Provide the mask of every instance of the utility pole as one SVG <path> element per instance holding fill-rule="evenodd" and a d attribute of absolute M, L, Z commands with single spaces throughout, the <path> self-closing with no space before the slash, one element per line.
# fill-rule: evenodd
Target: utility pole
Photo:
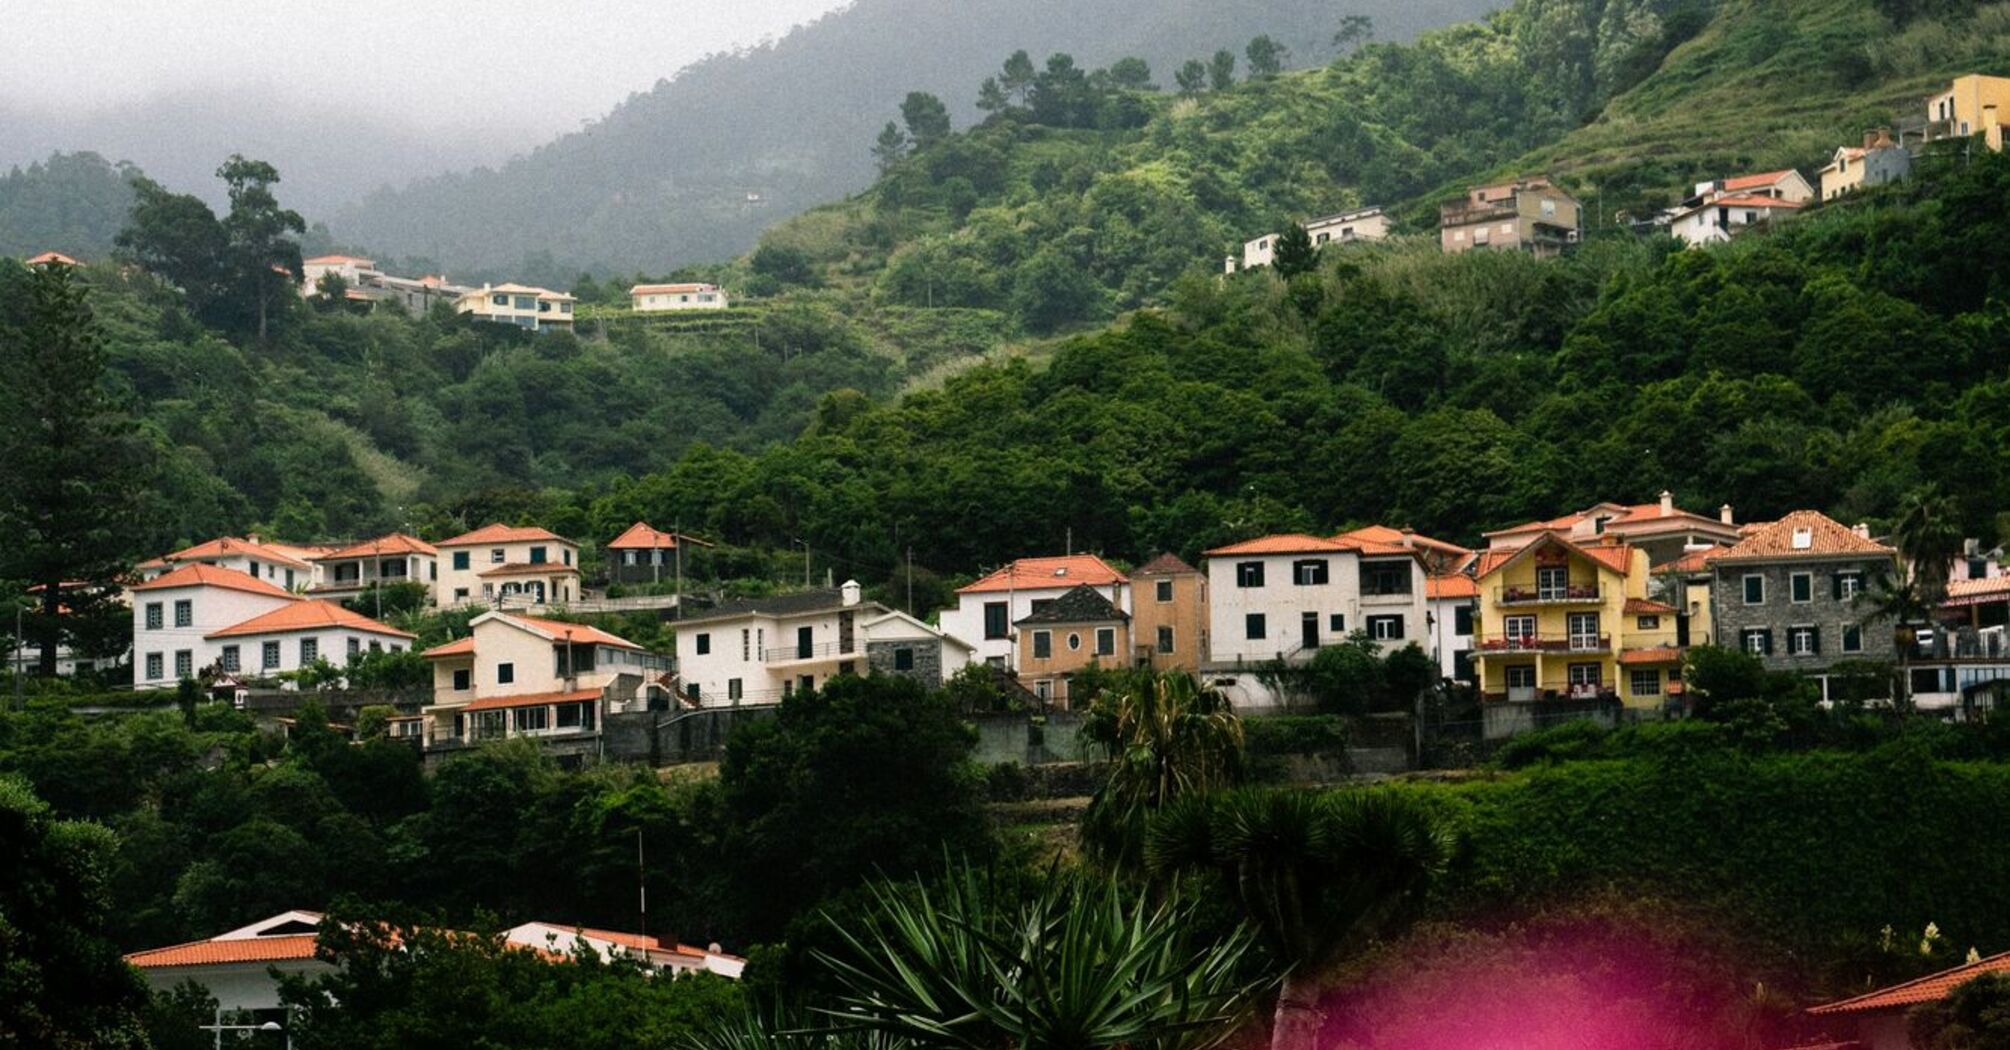
<path fill-rule="evenodd" d="M 914 615 L 912 560 L 912 550 L 910 546 L 906 552 L 906 602 L 907 610 L 910 615 Z"/>
<path fill-rule="evenodd" d="M 635 830 L 638 875 L 639 933 L 647 935 L 646 871 L 642 828 L 638 826 Z"/>
<path fill-rule="evenodd" d="M 14 700 L 13 706 L 16 711 L 25 709 L 24 694 L 24 672 L 25 640 L 23 631 L 24 615 L 26 606 L 25 602 L 17 604 L 13 644 L 14 648 L 13 672 Z"/>

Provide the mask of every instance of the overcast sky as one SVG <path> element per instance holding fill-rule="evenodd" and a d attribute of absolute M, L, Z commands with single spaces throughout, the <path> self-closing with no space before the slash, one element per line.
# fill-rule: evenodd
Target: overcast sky
<path fill-rule="evenodd" d="M 0 0 L 6 29 L 0 33 L 0 100 L 17 113 L 83 118 L 151 96 L 265 83 L 299 102 L 334 94 L 349 106 L 381 108 L 421 128 L 508 115 L 504 128 L 523 145 L 580 124 L 708 52 L 752 44 L 844 4 L 841 0 L 487 0 L 469 4 L 430 0 Z"/>

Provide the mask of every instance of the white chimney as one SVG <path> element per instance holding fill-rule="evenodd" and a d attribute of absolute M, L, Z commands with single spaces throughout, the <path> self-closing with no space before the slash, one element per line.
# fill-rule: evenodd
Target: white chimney
<path fill-rule="evenodd" d="M 1664 489 L 1659 494 L 1659 501 L 1660 513 L 1664 516 L 1672 514 L 1674 510 L 1674 505 L 1671 491 Z"/>
<path fill-rule="evenodd" d="M 1714 181 L 1699 182 L 1695 184 L 1694 196 L 1700 197 L 1706 196 L 1717 189 L 1718 183 Z"/>
<path fill-rule="evenodd" d="M 1735 524 L 1734 519 L 1732 506 L 1727 503 L 1720 506 L 1719 513 L 1721 523 L 1727 525 Z"/>
<path fill-rule="evenodd" d="M 1871 533 L 1867 523 L 1860 522 L 1853 526 L 1852 531 L 1858 536 L 1865 539 L 1871 539 Z"/>
<path fill-rule="evenodd" d="M 841 604 L 845 606 L 854 606 L 859 604 L 861 600 L 861 586 L 856 580 L 847 580 L 840 586 Z"/>

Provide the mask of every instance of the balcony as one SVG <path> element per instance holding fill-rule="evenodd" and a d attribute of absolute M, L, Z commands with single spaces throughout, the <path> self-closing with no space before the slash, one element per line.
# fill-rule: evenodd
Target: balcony
<path fill-rule="evenodd" d="M 860 650 L 856 642 L 828 642 L 805 645 L 798 644 L 760 649 L 760 661 L 769 664 L 780 664 L 854 656 L 859 654 Z"/>
<path fill-rule="evenodd" d="M 1474 647 L 1476 655 L 1498 655 L 1518 653 L 1606 653 L 1612 651 L 1611 635 L 1569 634 L 1528 634 L 1491 638 L 1475 638 Z"/>
<path fill-rule="evenodd" d="M 1503 201 L 1483 203 L 1461 202 L 1441 206 L 1441 225 L 1449 227 L 1516 217 L 1519 213 L 1516 202 L 1511 198 Z"/>
<path fill-rule="evenodd" d="M 1503 586 L 1497 590 L 1497 604 L 1505 606 L 1514 605 L 1559 604 L 1596 604 L 1602 602 L 1601 587 L 1594 583 L 1558 587 L 1552 586 Z"/>

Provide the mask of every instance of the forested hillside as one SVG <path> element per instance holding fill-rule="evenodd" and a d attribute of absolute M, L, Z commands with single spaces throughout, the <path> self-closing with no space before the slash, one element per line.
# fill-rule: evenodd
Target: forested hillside
<path fill-rule="evenodd" d="M 380 252 L 450 259 L 462 270 L 519 269 L 530 279 L 555 281 L 581 270 L 657 270 L 739 254 L 776 219 L 856 190 L 871 182 L 871 137 L 908 91 L 930 91 L 950 100 L 959 123 L 975 116 L 973 72 L 1018 49 L 1071 52 L 1087 67 L 1140 56 L 1169 87 L 1175 65 L 1226 48 L 1238 55 L 1257 34 L 1272 35 L 1303 66 L 1334 55 L 1333 37 L 1350 14 L 1368 16 L 1381 39 L 1405 39 L 1419 30 L 1475 16 L 1498 5 L 1494 0 L 1362 0 L 1338 5 L 1322 0 L 860 0 L 777 41 L 696 63 L 580 131 L 539 147 L 499 169 L 455 174 L 376 194 L 330 221 L 339 236 Z"/>

